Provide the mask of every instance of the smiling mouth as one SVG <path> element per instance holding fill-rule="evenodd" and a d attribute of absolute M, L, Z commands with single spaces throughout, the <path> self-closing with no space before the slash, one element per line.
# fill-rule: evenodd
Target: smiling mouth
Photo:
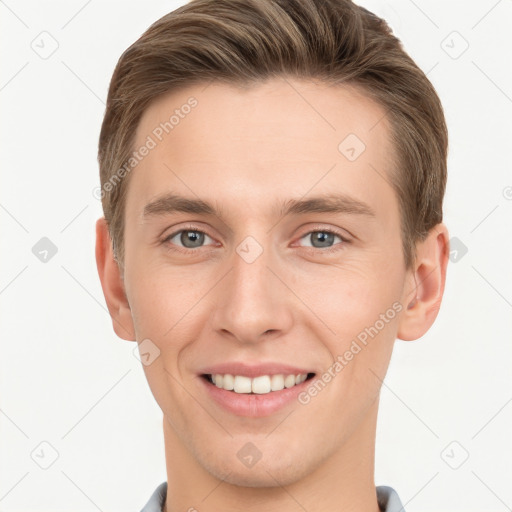
<path fill-rule="evenodd" d="M 252 378 L 247 376 L 227 374 L 204 374 L 200 376 L 211 384 L 221 389 L 240 394 L 266 394 L 282 390 L 286 388 L 291 388 L 313 378 L 316 373 L 304 373 L 302 374 L 285 374 L 263 375 Z"/>

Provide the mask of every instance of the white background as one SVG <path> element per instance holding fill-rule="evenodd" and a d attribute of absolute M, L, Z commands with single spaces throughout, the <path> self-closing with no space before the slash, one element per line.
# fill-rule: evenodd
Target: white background
<path fill-rule="evenodd" d="M 92 192 L 99 185 L 96 150 L 108 84 L 119 55 L 153 22 L 182 3 L 166 1 L 66 1 L 6 0 L 0 2 L 1 69 L 0 74 L 2 186 L 0 190 L 1 241 L 0 264 L 1 351 L 0 356 L 0 511 L 139 511 L 158 484 L 166 480 L 161 413 L 150 392 L 138 360 L 132 354 L 135 344 L 116 339 L 105 306 L 94 262 L 94 223 L 102 211 Z M 376 463 L 376 483 L 391 485 L 398 491 L 407 512 L 443 510 L 501 512 L 512 508 L 512 345 L 511 341 L 512 277 L 512 177 L 509 154 L 512 141 L 511 0 L 449 1 L 390 0 L 360 3 L 387 19 L 407 50 L 432 81 L 444 104 L 450 135 L 449 176 L 444 218 L 451 232 L 469 251 L 449 266 L 445 296 L 439 318 L 429 333 L 417 342 L 398 342 L 382 393 Z M 57 254 L 44 264 L 31 251 L 40 238 L 47 237 L 59 248 Z M 45 36 L 45 48 L 58 43 L 57 51 L 44 60 L 32 48 L 40 39 Z M 53 448 L 59 453 L 57 460 L 45 470 L 30 457 L 35 449 L 41 463 L 50 463 Z"/>

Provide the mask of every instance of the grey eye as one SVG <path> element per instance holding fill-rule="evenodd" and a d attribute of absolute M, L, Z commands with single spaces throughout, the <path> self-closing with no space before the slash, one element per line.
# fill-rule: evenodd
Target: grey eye
<path fill-rule="evenodd" d="M 180 236 L 180 240 L 184 247 L 191 248 L 200 247 L 203 243 L 205 238 L 203 233 L 196 231 L 183 231 Z"/>
<path fill-rule="evenodd" d="M 197 230 L 181 230 L 170 237 L 168 239 L 169 242 L 182 247 L 190 249 L 197 248 L 205 245 L 205 242 L 212 243 L 213 241 L 209 236 L 202 232 Z"/>
<path fill-rule="evenodd" d="M 335 238 L 338 238 L 340 242 L 342 240 L 340 236 L 328 231 L 314 231 L 307 234 L 300 239 L 306 241 L 305 246 L 308 246 L 318 248 L 330 247 L 334 244 Z"/>

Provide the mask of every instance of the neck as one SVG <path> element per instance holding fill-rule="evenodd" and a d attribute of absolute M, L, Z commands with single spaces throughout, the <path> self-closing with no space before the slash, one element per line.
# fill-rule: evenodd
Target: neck
<path fill-rule="evenodd" d="M 204 468 L 198 464 L 192 453 L 182 444 L 171 425 L 164 416 L 164 434 L 168 488 L 164 512 L 190 511 L 211 512 L 217 511 L 232 512 L 244 509 L 254 512 L 290 512 L 302 509 L 311 512 L 333 512 L 337 511 L 352 512 L 379 512 L 374 481 L 374 455 L 378 400 L 376 400 L 365 417 L 345 443 L 318 467 L 312 470 L 306 477 L 284 487 L 277 482 L 275 487 L 243 487 L 227 483 L 215 477 Z"/>

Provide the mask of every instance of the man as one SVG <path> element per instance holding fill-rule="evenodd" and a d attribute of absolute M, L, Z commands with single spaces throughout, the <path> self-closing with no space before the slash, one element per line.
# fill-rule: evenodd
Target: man
<path fill-rule="evenodd" d="M 100 279 L 116 334 L 126 340 L 137 340 L 149 385 L 163 414 L 167 480 L 158 487 L 143 511 L 308 510 L 398 511 L 403 509 L 395 490 L 374 485 L 374 448 L 379 394 L 396 338 L 411 340 L 421 337 L 436 319 L 444 289 L 449 237 L 442 220 L 442 203 L 446 180 L 447 133 L 442 108 L 431 83 L 406 54 L 383 20 L 347 0 L 195 0 L 160 19 L 122 55 L 112 78 L 98 150 L 105 217 L 98 220 L 96 254 Z"/>

